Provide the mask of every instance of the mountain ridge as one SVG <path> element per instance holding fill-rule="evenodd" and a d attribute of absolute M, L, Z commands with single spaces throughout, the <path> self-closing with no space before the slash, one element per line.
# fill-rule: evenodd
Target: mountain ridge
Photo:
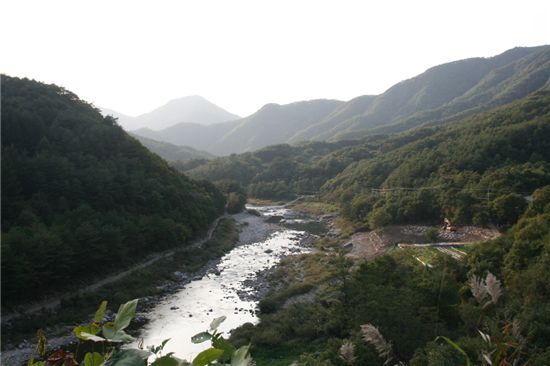
<path fill-rule="evenodd" d="M 187 122 L 195 123 L 203 125 L 210 125 L 241 118 L 239 116 L 231 113 L 209 101 L 203 97 L 198 95 L 192 95 L 184 97 L 173 99 L 161 106 L 153 110 L 134 117 L 126 115 L 111 109 L 105 108 L 101 108 L 103 115 L 111 115 L 117 118 L 120 125 L 127 130 L 132 130 L 140 128 L 149 128 L 154 130 L 158 130 L 170 127 L 178 123 Z"/>
<path fill-rule="evenodd" d="M 463 117 L 520 99 L 533 92 L 550 89 L 550 45 L 533 47 L 516 47 L 495 56 L 486 58 L 476 57 L 451 62 L 431 67 L 424 72 L 394 85 L 380 95 L 362 95 L 345 102 L 322 99 L 280 105 L 272 103 L 265 105 L 255 113 L 242 119 L 216 124 L 216 128 L 182 123 L 161 131 L 133 131 L 138 135 L 179 145 L 186 145 L 218 155 L 226 155 L 259 149 L 269 145 L 285 143 L 295 144 L 304 141 L 336 141 L 344 139 L 355 139 L 374 134 L 384 134 L 406 131 L 427 124 L 433 125 L 450 123 Z"/>

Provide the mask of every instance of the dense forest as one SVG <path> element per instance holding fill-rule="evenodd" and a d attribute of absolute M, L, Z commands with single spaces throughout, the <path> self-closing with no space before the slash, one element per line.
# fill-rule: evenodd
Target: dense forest
<path fill-rule="evenodd" d="M 368 147 L 361 146 L 340 151 L 343 146 L 351 147 L 360 143 L 355 141 L 344 141 L 335 143 L 319 142 L 305 143 L 293 146 L 285 144 L 270 146 L 253 152 L 207 160 L 196 159 L 174 164 L 176 168 L 196 178 L 207 179 L 213 182 L 227 180 L 235 181 L 243 186 L 251 197 L 267 199 L 289 199 L 301 194 L 316 193 L 325 182 L 327 178 L 335 176 L 354 160 L 371 156 Z"/>
<path fill-rule="evenodd" d="M 466 354 L 473 364 L 492 365 L 524 364 L 543 366 L 550 363 L 550 277 L 547 270 L 550 265 L 550 185 L 535 191 L 531 202 L 516 224 L 503 236 L 495 241 L 476 246 L 465 261 L 457 261 L 441 254 L 434 259 L 432 268 L 420 265 L 408 250 L 398 250 L 374 260 L 353 265 L 342 256 L 328 256 L 323 253 L 305 256 L 283 265 L 274 276 L 281 285 L 261 301 L 261 322 L 257 325 L 246 324 L 233 333 L 232 340 L 238 344 L 252 343 L 258 364 L 287 365 L 297 358 L 300 365 L 376 365 L 397 364 L 401 361 L 412 366 L 453 366 L 466 364 Z M 374 345 L 365 342 L 369 328 L 361 327 L 367 324 L 377 327 L 381 336 Z M 293 301 L 292 297 L 313 290 L 313 297 L 310 301 Z M 296 271 L 300 272 L 301 281 L 295 280 Z"/>
<path fill-rule="evenodd" d="M 195 177 L 215 181 L 229 179 L 237 181 L 246 188 L 249 196 L 268 199 L 283 199 L 302 194 L 319 194 L 322 200 L 340 204 L 344 215 L 356 222 L 378 227 L 393 223 L 424 222 L 437 222 L 446 217 L 463 224 L 472 223 L 483 225 L 491 223 L 505 227 L 514 223 L 527 204 L 523 196 L 530 196 L 535 189 L 550 183 L 550 92 L 539 92 L 521 100 L 444 126 L 426 127 L 396 135 L 378 135 L 355 141 L 325 142 L 313 142 L 295 146 L 277 145 L 253 152 L 205 161 L 190 161 L 177 167 Z"/>
<path fill-rule="evenodd" d="M 524 197 L 531 196 L 534 190 L 550 183 L 550 92 L 540 92 L 524 99 L 488 112 L 479 114 L 447 127 L 430 129 L 423 129 L 396 138 L 397 148 L 390 139 L 381 146 L 380 151 L 385 152 L 375 158 L 354 163 L 322 187 L 322 194 L 328 199 L 340 202 L 346 215 L 356 221 L 367 222 L 372 228 L 393 223 L 403 223 L 423 221 L 439 221 L 445 216 L 461 224 L 473 223 L 479 225 L 494 224 L 505 227 L 514 224 L 526 205 Z M 405 145 L 399 146 L 402 139 L 409 141 Z"/>
<path fill-rule="evenodd" d="M 103 117 L 98 110 L 72 93 L 60 87 L 2 75 L 2 307 L 63 291 L 69 277 L 73 286 L 98 275 L 120 270 L 130 263 L 143 259 L 145 255 L 187 243 L 204 232 L 212 221 L 224 210 L 226 196 L 211 183 L 194 181 L 179 173 L 123 131 L 112 117 Z"/>

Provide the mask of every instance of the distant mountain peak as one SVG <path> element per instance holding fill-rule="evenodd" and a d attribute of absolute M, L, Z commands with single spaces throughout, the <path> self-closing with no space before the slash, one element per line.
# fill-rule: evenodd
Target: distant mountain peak
<path fill-rule="evenodd" d="M 533 92 L 550 88 L 550 46 L 518 47 L 492 57 L 477 57 L 450 62 L 432 67 L 420 74 L 398 83 L 379 95 L 363 95 L 345 102 L 327 99 L 320 99 L 282 104 L 272 103 L 266 104 L 253 114 L 241 119 L 236 119 L 213 126 L 206 126 L 195 120 L 181 121 L 169 129 L 135 132 L 144 136 L 178 145 L 186 145 L 218 155 L 250 151 L 273 144 L 328 140 L 355 139 L 374 134 L 387 134 L 409 130 L 426 124 L 435 125 L 451 123 L 459 118 L 519 99 Z"/>
<path fill-rule="evenodd" d="M 209 125 L 234 120 L 240 118 L 239 116 L 231 113 L 218 106 L 199 95 L 191 95 L 173 99 L 161 106 L 149 112 L 133 117 L 125 115 L 110 109 L 102 108 L 103 114 L 108 114 L 118 118 L 119 124 L 127 130 L 133 130 L 143 128 L 148 128 L 154 130 L 159 130 L 181 123 L 194 123 L 202 125 Z"/>

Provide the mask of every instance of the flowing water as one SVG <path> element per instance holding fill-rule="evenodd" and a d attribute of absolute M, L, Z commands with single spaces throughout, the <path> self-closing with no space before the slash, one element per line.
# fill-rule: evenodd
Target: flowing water
<path fill-rule="evenodd" d="M 273 267 L 280 261 L 281 257 L 289 254 L 306 252 L 308 249 L 302 244 L 307 232 L 290 230 L 271 224 L 264 223 L 267 216 L 281 216 L 290 220 L 296 219 L 294 213 L 286 208 L 278 206 L 269 207 L 250 207 L 261 213 L 263 217 L 257 217 L 247 214 L 236 215 L 237 222 L 246 222 L 241 235 L 241 240 L 250 233 L 270 227 L 270 233 L 267 238 L 240 245 L 222 257 L 218 264 L 201 278 L 196 278 L 176 293 L 167 297 L 153 308 L 146 316 L 151 320 L 141 331 L 144 346 L 158 345 L 164 340 L 170 338 L 163 352 L 174 352 L 178 357 L 190 360 L 201 351 L 209 347 L 211 343 L 192 344 L 190 340 L 193 335 L 208 329 L 210 322 L 217 317 L 226 316 L 227 320 L 218 328 L 227 336 L 229 331 L 247 322 L 258 323 L 258 318 L 256 314 L 258 302 L 251 296 L 259 285 L 255 281 L 256 273 Z"/>

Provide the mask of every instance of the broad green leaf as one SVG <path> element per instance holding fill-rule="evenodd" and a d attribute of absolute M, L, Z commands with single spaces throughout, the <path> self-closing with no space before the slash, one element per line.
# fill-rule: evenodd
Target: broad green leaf
<path fill-rule="evenodd" d="M 85 356 L 83 362 L 80 364 L 83 366 L 101 366 L 104 361 L 104 357 L 100 354 L 96 352 L 87 352 Z"/>
<path fill-rule="evenodd" d="M 105 338 L 84 332 L 81 332 L 79 338 L 85 340 L 90 340 L 96 342 L 103 342 L 107 340 Z"/>
<path fill-rule="evenodd" d="M 163 350 L 164 348 L 164 347 L 169 340 L 170 342 L 170 338 L 163 340 L 160 346 L 160 350 Z"/>
<path fill-rule="evenodd" d="M 241 347 L 233 353 L 233 356 L 231 360 L 231 366 L 248 366 L 252 360 L 252 359 L 249 353 L 249 349 L 250 345 L 245 346 Z"/>
<path fill-rule="evenodd" d="M 216 337 L 212 339 L 212 346 L 218 349 L 224 350 L 224 354 L 221 358 L 225 361 L 229 361 L 233 355 L 233 354 L 236 350 L 235 346 L 220 336 L 221 337 Z"/>
<path fill-rule="evenodd" d="M 119 308 L 116 316 L 114 322 L 114 327 L 118 330 L 122 330 L 126 328 L 134 317 L 135 316 L 138 299 L 134 299 L 124 304 L 121 304 Z"/>
<path fill-rule="evenodd" d="M 444 340 L 454 348 L 462 354 L 466 358 L 466 362 L 467 366 L 472 366 L 471 360 L 470 360 L 468 355 L 467 354 L 459 345 L 454 342 L 449 338 L 444 336 L 438 336 L 436 339 L 436 341 L 440 338 Z"/>
<path fill-rule="evenodd" d="M 202 332 L 195 335 L 191 338 L 192 343 L 194 343 L 196 344 L 204 342 L 211 339 L 212 337 L 210 333 L 206 332 Z"/>
<path fill-rule="evenodd" d="M 218 359 L 224 352 L 225 351 L 218 349 L 214 348 L 210 348 L 198 354 L 192 362 L 192 366 L 204 366 Z"/>
<path fill-rule="evenodd" d="M 134 338 L 120 329 L 117 329 L 114 325 L 110 324 L 105 324 L 103 327 L 103 334 L 106 339 L 111 342 L 130 342 L 136 339 L 134 339 Z"/>
<path fill-rule="evenodd" d="M 155 360 L 150 366 L 192 366 L 189 362 L 182 360 L 169 354 Z"/>
<path fill-rule="evenodd" d="M 103 322 L 102 321 L 103 319 L 105 314 L 107 305 L 107 301 L 102 301 L 102 302 L 99 307 L 95 314 L 94 318 L 94 322 L 97 323 Z"/>
<path fill-rule="evenodd" d="M 44 333 L 42 329 L 38 329 L 37 332 L 37 340 L 38 338 L 36 350 L 39 355 L 44 356 L 46 352 L 46 345 L 47 341 Z"/>
<path fill-rule="evenodd" d="M 34 357 L 31 357 L 27 362 L 27 366 L 43 366 L 45 365 L 45 361 L 34 361 Z"/>
<path fill-rule="evenodd" d="M 137 349 L 129 349 L 114 354 L 112 357 L 105 362 L 104 366 L 147 366 L 147 358 L 149 357 L 150 353 L 146 351 Z"/>
<path fill-rule="evenodd" d="M 158 358 L 149 366 L 177 366 L 181 363 L 179 361 L 173 357 L 169 356 L 165 356 Z"/>
<path fill-rule="evenodd" d="M 92 324 L 93 325 L 80 326 L 74 327 L 73 332 L 77 338 L 81 339 L 88 340 L 88 338 L 83 338 L 81 335 L 83 332 L 87 334 L 93 335 L 97 335 L 97 334 L 100 330 L 100 328 Z"/>
<path fill-rule="evenodd" d="M 217 318 L 216 318 L 211 322 L 210 326 L 210 330 L 216 330 L 222 322 L 226 320 L 226 316 L 222 316 Z"/>

